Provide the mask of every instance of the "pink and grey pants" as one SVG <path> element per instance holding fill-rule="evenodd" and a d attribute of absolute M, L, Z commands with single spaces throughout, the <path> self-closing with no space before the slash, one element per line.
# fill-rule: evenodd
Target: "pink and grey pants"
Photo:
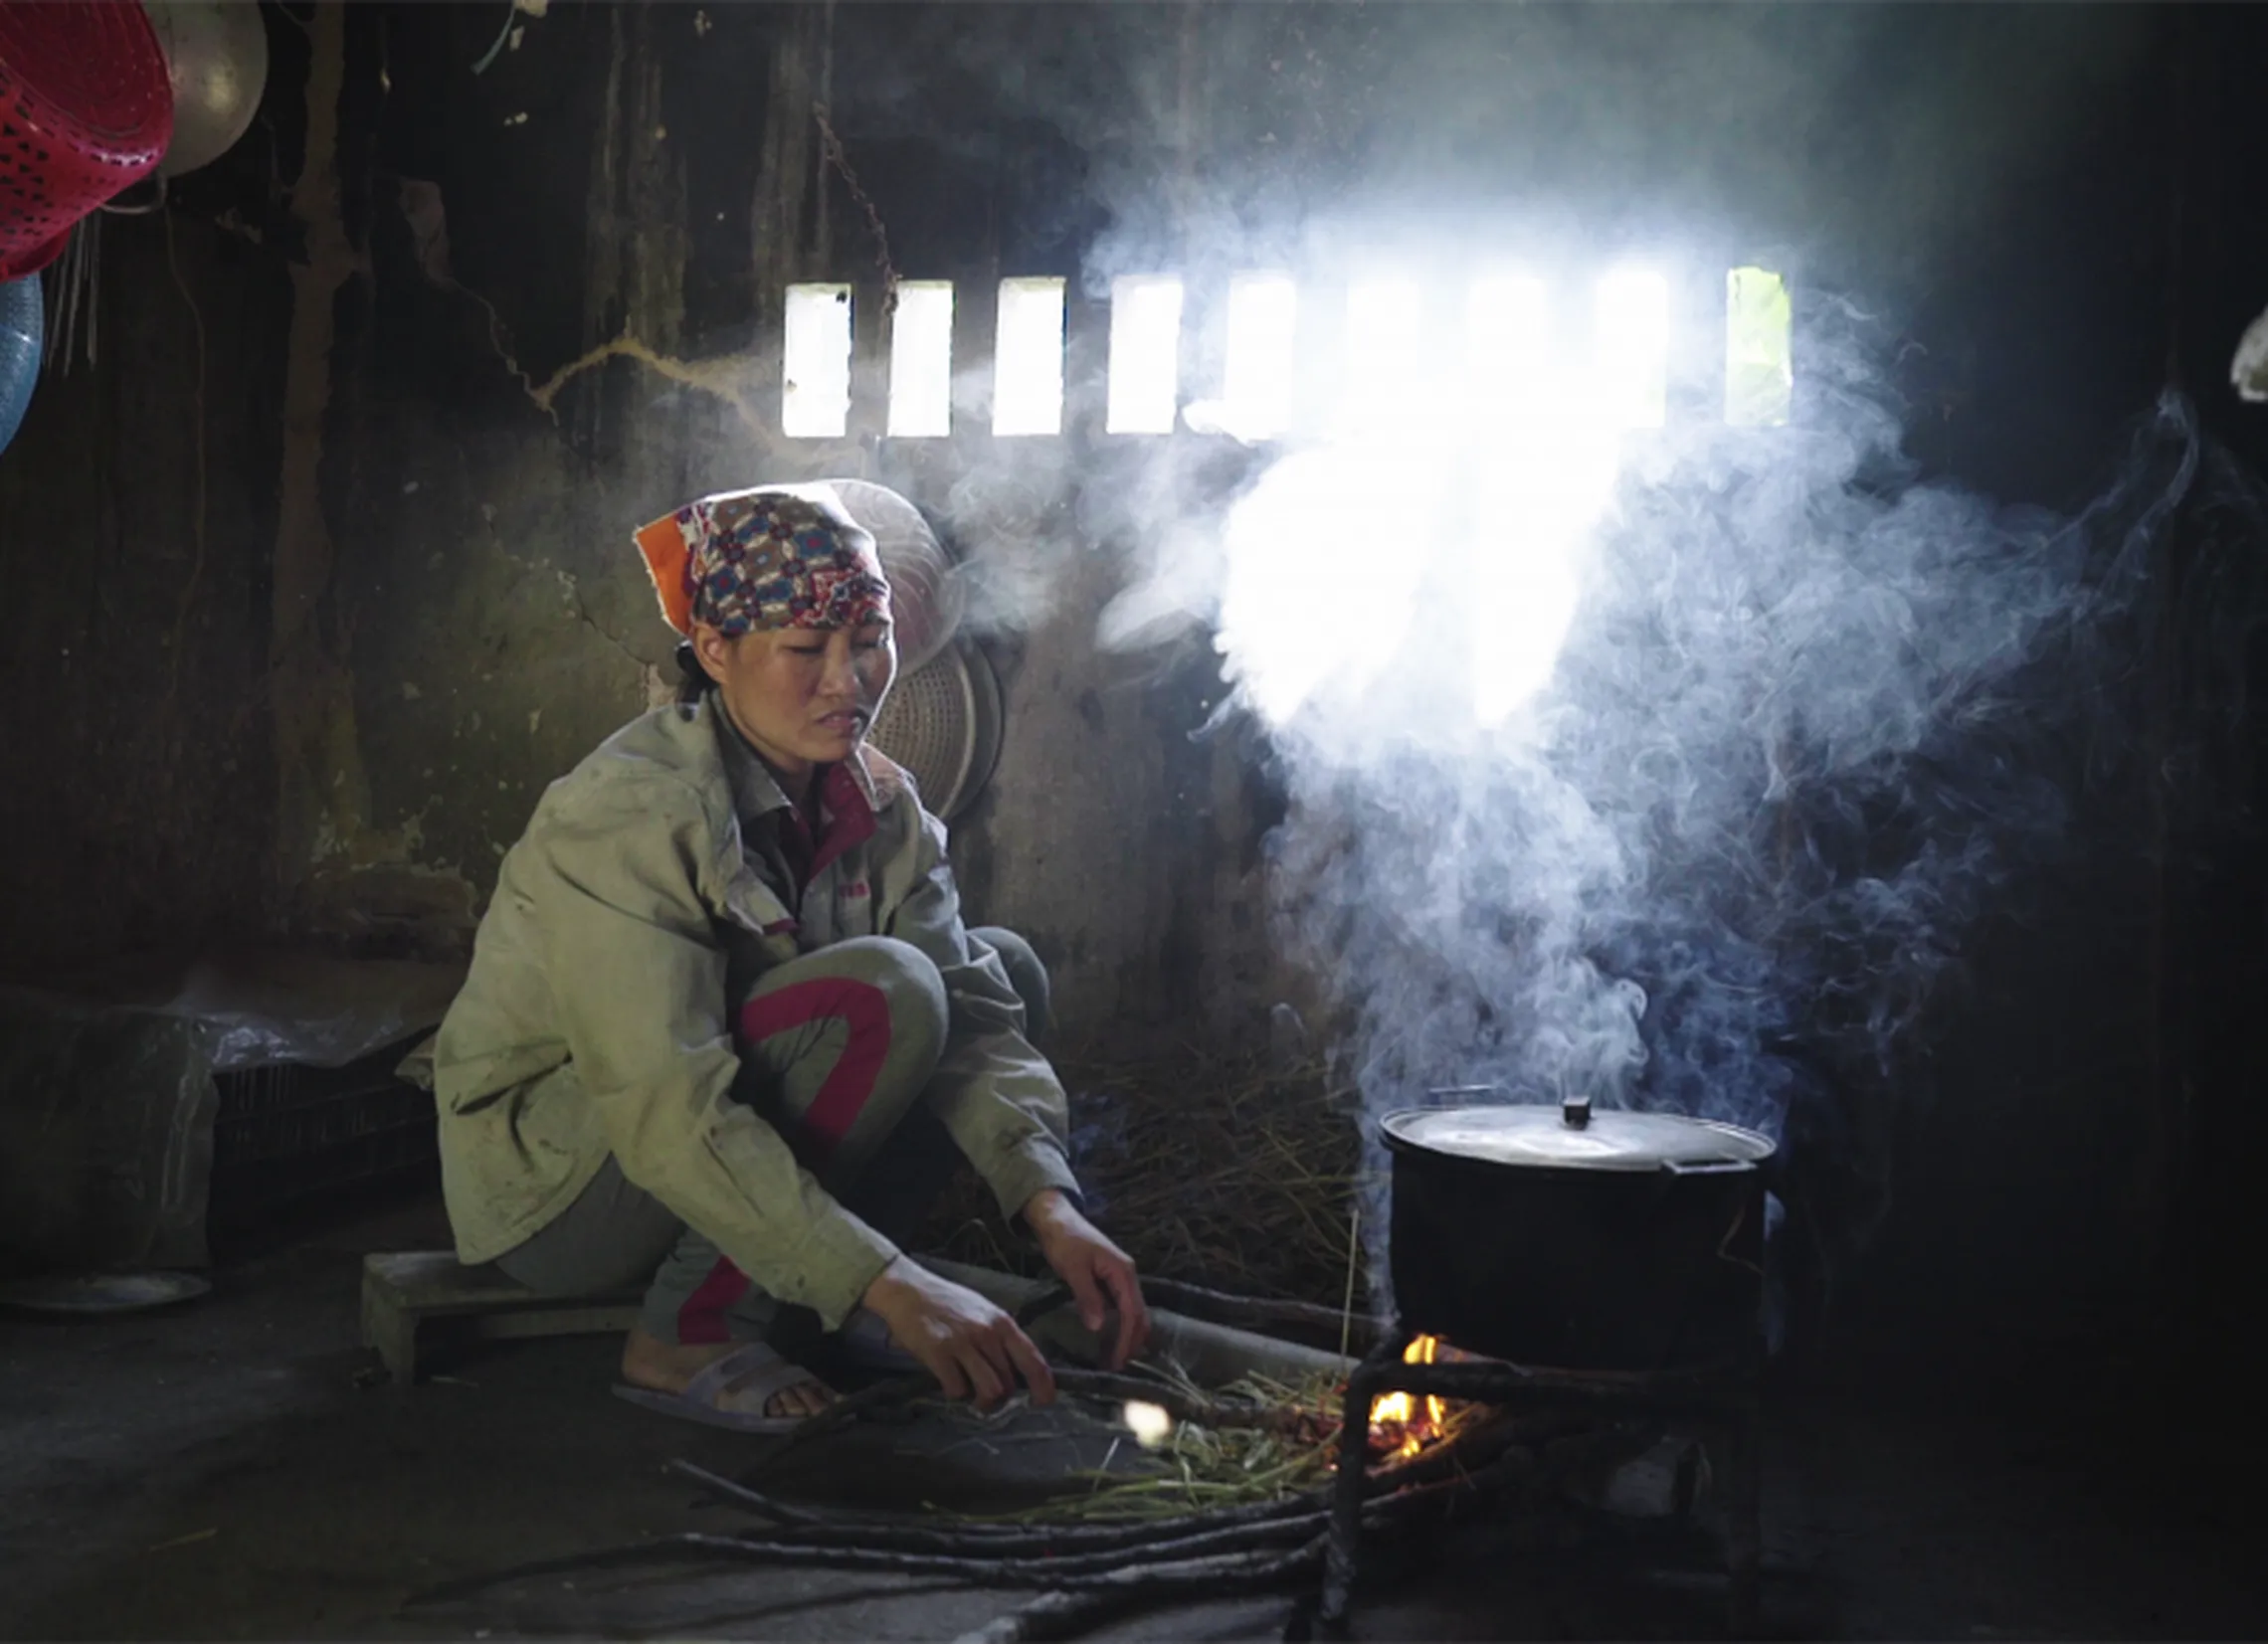
<path fill-rule="evenodd" d="M 745 1068 L 738 1095 L 764 1114 L 841 1203 L 895 1242 L 905 1241 L 960 1162 L 944 1127 L 918 1103 L 944 1047 L 949 1005 L 937 966 L 908 944 L 887 938 L 854 938 L 768 970 L 746 995 L 734 1025 Z M 772 1331 L 779 1305 L 658 1199 L 627 1180 L 612 1157 L 567 1209 L 495 1263 L 507 1276 L 541 1294 L 584 1294 L 647 1282 L 642 1327 L 664 1343 L 703 1343 L 758 1339 Z M 1032 1038 L 1044 1033 L 1048 1005 L 1047 975 L 1028 943 L 1008 930 L 989 926 L 968 933 L 996 951 L 1025 1005 Z"/>

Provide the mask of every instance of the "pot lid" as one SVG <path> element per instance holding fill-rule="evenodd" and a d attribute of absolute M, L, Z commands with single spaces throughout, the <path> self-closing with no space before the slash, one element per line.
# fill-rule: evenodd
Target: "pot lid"
<path fill-rule="evenodd" d="M 1634 1171 L 1761 1162 L 1776 1153 L 1775 1144 L 1766 1136 L 1731 1125 L 1671 1114 L 1592 1109 L 1587 1099 L 1560 1104 L 1494 1104 L 1404 1111 L 1388 1115 L 1382 1124 L 1390 1140 L 1430 1152 L 1513 1166 Z"/>

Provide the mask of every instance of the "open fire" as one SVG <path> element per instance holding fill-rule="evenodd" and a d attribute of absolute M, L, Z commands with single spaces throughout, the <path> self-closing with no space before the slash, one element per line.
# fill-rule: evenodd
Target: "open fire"
<path fill-rule="evenodd" d="M 1444 1433 L 1449 1407 L 1445 1400 L 1427 1394 L 1420 1402 L 1405 1391 L 1380 1395 L 1373 1403 L 1370 1416 L 1372 1448 L 1398 1460 L 1416 1455 Z M 1436 1337 L 1422 1334 L 1410 1343 L 1403 1356 L 1406 1364 L 1433 1364 L 1441 1345 Z"/>

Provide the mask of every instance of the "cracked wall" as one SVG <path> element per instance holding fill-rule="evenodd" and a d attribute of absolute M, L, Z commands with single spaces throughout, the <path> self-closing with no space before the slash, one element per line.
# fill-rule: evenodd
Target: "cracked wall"
<path fill-rule="evenodd" d="M 0 549 L 15 592 L 0 615 L 12 760 L 31 775 L 0 786 L 7 848 L 0 967 L 36 977 L 137 951 L 251 938 L 385 955 L 464 955 L 498 860 L 547 784 L 670 686 L 672 645 L 630 547 L 630 527 L 701 491 L 760 479 L 866 473 L 954 515 L 960 547 L 1061 566 L 1046 613 L 986 639 L 1004 677 L 1008 729 L 996 781 L 954 834 L 972 907 L 1025 929 L 1055 966 L 1062 1025 L 1081 1038 L 1183 1037 L 1249 1018 L 1252 965 L 1208 938 L 1230 904 L 1256 929 L 1252 837 L 1237 793 L 1245 750 L 1190 742 L 1207 704 L 1208 655 L 1134 661 L 1095 654 L 1092 617 L 1113 589 L 1113 546 L 1078 537 L 1075 451 L 969 491 L 986 440 L 891 455 L 868 438 L 782 446 L 772 434 L 782 285 L 867 268 L 820 178 L 813 108 L 833 61 L 823 4 L 731 10 L 652 0 L 525 7 L 509 44 L 478 74 L 494 25 L 456 7 L 323 0 L 269 19 L 276 65 L 262 121 L 228 159 L 179 183 L 163 217 L 106 219 L 101 359 L 49 380 L 0 471 Z M 911 269 L 977 281 L 1030 255 L 1035 205 L 1022 161 L 901 145 L 872 161 Z"/>
<path fill-rule="evenodd" d="M 1072 529 L 1080 474 L 1059 456 L 1015 467 L 997 498 L 968 502 L 983 444 L 890 452 L 868 438 L 789 443 L 776 437 L 781 291 L 794 278 L 859 276 L 871 255 L 824 174 L 811 108 L 830 94 L 834 24 L 822 7 L 565 8 L 535 20 L 483 78 L 464 72 L 489 27 L 485 15 L 408 6 L 385 12 L 385 32 L 345 35 L 341 163 L 362 143 L 339 197 L 352 266 L 338 291 L 332 347 L 292 355 L 328 364 L 330 405 L 318 445 L 292 453 L 319 471 L 330 549 L 309 528 L 297 548 L 331 564 L 327 651 L 348 691 L 308 721 L 347 728 L 294 772 L 311 825 L 284 841 L 301 852 L 291 918 L 306 931 L 408 951 L 462 950 L 497 862 L 544 787 L 674 681 L 671 642 L 629 542 L 630 528 L 691 495 L 737 483 L 856 472 L 895 485 L 952 522 L 964 550 L 1044 556 L 1056 588 L 1039 621 L 998 626 L 987 642 L 1005 683 L 1006 743 L 991 791 L 956 826 L 956 857 L 974 911 L 1024 928 L 1054 968 L 1066 1032 L 1109 1043 L 1242 1028 L 1260 1008 L 1257 957 L 1232 965 L 1216 933 L 1233 916 L 1248 956 L 1261 954 L 1258 883 L 1235 740 L 1191 744 L 1215 665 L 1203 648 L 1167 662 L 1098 656 L 1093 621 L 1118 584 L 1116 558 Z M 980 278 L 1015 256 L 1013 188 L 993 163 L 940 168 L 918 150 L 899 157 L 899 192 L 951 190 L 928 224 L 911 213 L 899 249 L 929 270 Z M 385 88 L 359 66 L 383 54 Z"/>

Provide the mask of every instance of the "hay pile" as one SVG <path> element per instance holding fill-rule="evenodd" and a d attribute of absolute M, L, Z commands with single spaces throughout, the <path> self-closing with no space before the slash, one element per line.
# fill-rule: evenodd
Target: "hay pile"
<path fill-rule="evenodd" d="M 1359 1145 L 1350 1092 L 1332 1084 L 1321 1065 L 1288 1070 L 1193 1057 L 1132 1067 L 1059 1066 L 1071 1099 L 1074 1163 L 1096 1221 L 1150 1274 L 1248 1295 L 1341 1305 L 1346 1293 Z M 926 1247 L 954 1258 L 1026 1274 L 1040 1273 L 1035 1251 L 1004 1228 L 982 1187 L 965 1174 L 931 1221 Z M 1367 1300 L 1358 1271 L 1355 1306 Z"/>
<path fill-rule="evenodd" d="M 1165 1383 L 1195 1400 L 1301 1414 L 1305 1419 L 1269 1425 L 1176 1419 L 1162 1443 L 1144 1448 L 1130 1433 L 1114 1444 L 1100 1467 L 1068 1475 L 1061 1490 L 1033 1505 L 998 1515 L 962 1515 L 969 1522 L 1078 1522 L 1098 1524 L 1142 1524 L 1288 1500 L 1323 1490 L 1331 1478 L 1336 1452 L 1341 1386 L 1335 1379 L 1318 1377 L 1294 1384 L 1254 1374 L 1222 1388 L 1202 1389 L 1182 1379 Z"/>
<path fill-rule="evenodd" d="M 1072 1522 L 1127 1525 L 1181 1520 L 1307 1500 L 1319 1505 L 1333 1478 L 1338 1460 L 1344 1382 L 1334 1376 L 1313 1376 L 1293 1383 L 1253 1373 L 1218 1390 L 1201 1388 L 1168 1370 L 1161 1388 L 1190 1402 L 1162 1440 L 1137 1451 L 1131 1435 L 1114 1445 L 1100 1467 L 1066 1477 L 1066 1488 L 1032 1506 L 988 1517 L 964 1516 L 967 1522 Z M 1453 1400 L 1424 1400 L 1417 1421 L 1371 1425 L 1371 1465 L 1392 1471 L 1435 1471 L 1500 1418 L 1486 1406 Z"/>

